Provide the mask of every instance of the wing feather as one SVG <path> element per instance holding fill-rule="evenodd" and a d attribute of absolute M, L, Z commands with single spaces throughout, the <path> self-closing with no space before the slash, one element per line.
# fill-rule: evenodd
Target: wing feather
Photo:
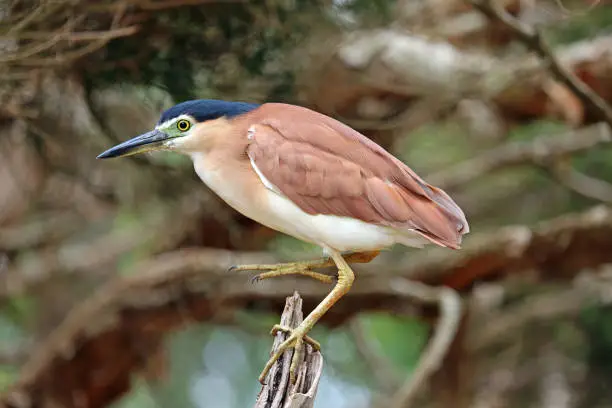
<path fill-rule="evenodd" d="M 437 244 L 458 248 L 462 235 L 470 230 L 462 211 L 444 191 L 428 184 L 402 162 L 363 135 L 338 121 L 305 108 L 280 104 L 267 104 L 259 108 L 261 115 L 259 123 L 250 127 L 250 142 L 247 148 L 247 154 L 260 173 L 279 191 L 304 211 L 310 214 L 324 214 L 356 218 L 371 223 L 416 231 Z"/>

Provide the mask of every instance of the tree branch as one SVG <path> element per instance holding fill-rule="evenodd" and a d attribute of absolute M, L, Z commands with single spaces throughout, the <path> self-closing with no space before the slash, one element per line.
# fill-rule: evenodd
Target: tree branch
<path fill-rule="evenodd" d="M 442 188 L 448 189 L 470 182 L 483 175 L 502 168 L 526 163 L 543 164 L 551 163 L 556 158 L 585 151 L 601 144 L 606 144 L 612 142 L 612 131 L 610 127 L 601 123 L 576 130 L 570 131 L 560 135 L 541 136 L 529 142 L 519 142 L 509 143 L 490 150 L 478 156 L 426 177 L 428 181 Z"/>
<path fill-rule="evenodd" d="M 569 161 L 559 160 L 546 167 L 545 168 L 563 185 L 577 193 L 583 196 L 606 203 L 612 203 L 612 184 L 606 181 L 586 175 L 574 169 Z"/>
<path fill-rule="evenodd" d="M 37 255 L 12 265 L 0 279 L 0 300 L 26 293 L 32 288 L 56 276 L 64 277 L 68 275 L 84 272 L 90 273 L 97 268 L 107 265 L 120 256 L 144 245 L 150 245 L 150 251 L 162 251 L 171 248 L 193 229 L 193 220 L 207 207 L 200 204 L 199 194 L 184 196 L 180 201 L 160 212 L 159 206 L 153 205 L 142 212 L 142 222 L 138 226 L 113 229 L 105 234 L 101 234 L 85 243 L 67 239 L 52 249 L 40 250 Z M 0 245 L 7 244 L 7 248 L 12 248 L 8 244 L 31 241 L 37 238 L 27 229 L 22 232 L 0 229 Z M 65 225 L 60 228 L 51 222 L 56 233 L 61 234 L 70 227 Z M 155 231 L 165 231 L 165 234 L 155 234 Z M 168 212 L 181 215 L 169 216 Z"/>
<path fill-rule="evenodd" d="M 502 23 L 512 31 L 526 46 L 537 54 L 545 63 L 558 80 L 564 84 L 577 95 L 580 99 L 592 112 L 596 116 L 598 120 L 606 122 L 612 127 L 612 107 L 602 98 L 577 77 L 574 73 L 563 66 L 543 37 L 542 33 L 536 28 L 518 20 L 497 4 L 496 0 L 470 0 L 470 3 L 489 18 Z"/>
<path fill-rule="evenodd" d="M 548 321 L 577 315 L 587 307 L 604 307 L 612 304 L 612 299 L 609 295 L 612 280 L 609 266 L 604 266 L 602 270 L 576 278 L 574 284 L 570 287 L 538 293 L 528 297 L 523 301 L 519 302 L 491 315 L 490 323 L 485 326 L 477 324 L 473 325 L 466 343 L 469 347 L 470 353 L 476 353 L 488 349 L 499 347 L 501 343 L 513 340 L 507 336 L 507 333 L 519 333 L 520 328 L 530 323 Z"/>
<path fill-rule="evenodd" d="M 427 380 L 441 365 L 457 332 L 461 318 L 462 310 L 461 300 L 459 296 L 454 290 L 444 287 L 430 287 L 421 283 L 401 279 L 396 282 L 396 289 L 401 292 L 422 302 L 438 304 L 440 313 L 433 337 L 423 352 L 417 367 L 408 379 L 392 398 L 390 406 L 394 408 L 406 408 L 410 407 L 417 394 Z"/>

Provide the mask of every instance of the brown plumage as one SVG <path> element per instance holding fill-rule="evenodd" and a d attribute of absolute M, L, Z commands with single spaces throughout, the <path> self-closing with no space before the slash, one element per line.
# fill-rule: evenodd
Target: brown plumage
<path fill-rule="evenodd" d="M 462 235 L 468 232 L 469 228 L 463 213 L 444 191 L 428 184 L 402 162 L 360 133 L 336 120 L 311 110 L 293 105 L 279 104 L 266 104 L 246 115 L 245 121 L 251 124 L 249 131 L 250 142 L 246 152 L 260 171 L 276 188 L 304 211 L 310 214 L 323 214 L 356 218 L 369 223 L 416 231 L 435 243 L 453 248 L 459 248 Z"/>

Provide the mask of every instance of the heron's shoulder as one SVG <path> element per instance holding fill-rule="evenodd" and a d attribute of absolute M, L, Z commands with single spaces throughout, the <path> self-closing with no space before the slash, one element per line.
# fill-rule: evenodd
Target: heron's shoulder
<path fill-rule="evenodd" d="M 356 148 L 368 151 L 398 164 L 399 161 L 383 148 L 363 134 L 337 119 L 303 106 L 280 103 L 267 103 L 261 105 L 252 112 L 255 123 L 269 126 L 288 139 L 312 144 L 330 151 L 352 150 Z"/>

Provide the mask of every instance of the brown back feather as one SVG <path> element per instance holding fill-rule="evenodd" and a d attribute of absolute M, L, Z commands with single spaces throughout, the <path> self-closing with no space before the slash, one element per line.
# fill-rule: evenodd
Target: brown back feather
<path fill-rule="evenodd" d="M 334 119 L 303 107 L 281 104 L 265 104 L 249 114 L 249 121 L 255 131 L 247 150 L 248 155 L 266 179 L 304 211 L 310 214 L 324 214 L 356 218 L 371 223 L 416 231 L 437 244 L 458 248 L 463 234 L 469 232 L 468 224 L 462 211 L 444 191 L 428 184 L 406 165 L 362 134 Z"/>

